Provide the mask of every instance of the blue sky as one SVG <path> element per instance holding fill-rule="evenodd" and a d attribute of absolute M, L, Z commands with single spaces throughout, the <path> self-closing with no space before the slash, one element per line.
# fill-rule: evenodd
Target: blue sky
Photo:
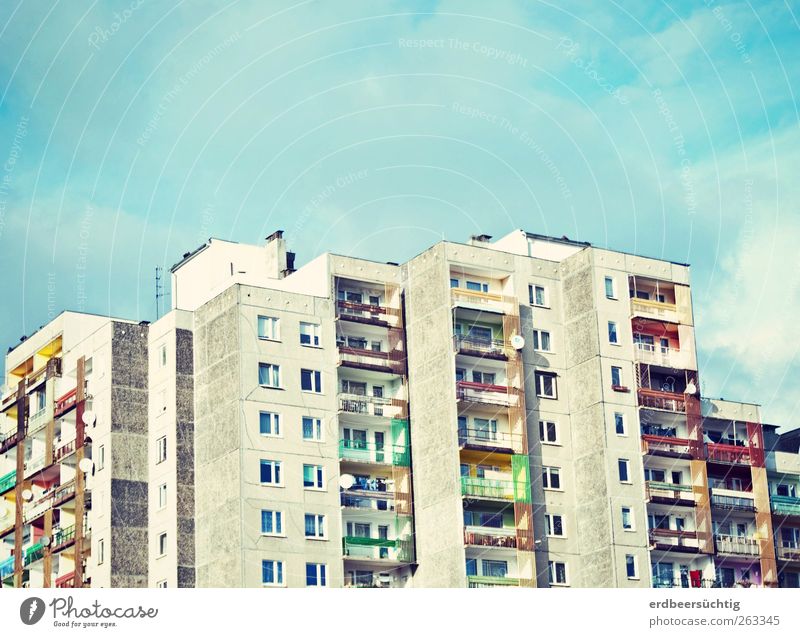
<path fill-rule="evenodd" d="M 598 245 L 692 264 L 702 385 L 705 394 L 762 403 L 765 421 L 796 427 L 800 364 L 794 318 L 800 308 L 800 188 L 794 172 L 799 164 L 800 8 L 790 2 L 521 2 L 154 1 L 34 2 L 11 0 L 0 4 L 0 283 L 0 343 L 15 343 L 64 308 L 152 320 L 155 312 L 153 270 L 158 265 L 168 267 L 211 235 L 255 244 L 282 227 L 301 264 L 326 250 L 383 260 L 403 261 L 441 238 L 462 241 L 475 231 L 499 236 L 515 228 L 584 240 Z"/>

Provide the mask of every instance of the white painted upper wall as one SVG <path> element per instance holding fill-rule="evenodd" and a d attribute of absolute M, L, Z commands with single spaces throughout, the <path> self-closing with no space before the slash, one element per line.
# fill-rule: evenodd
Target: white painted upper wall
<path fill-rule="evenodd" d="M 525 256 L 533 257 L 545 260 L 559 262 L 583 250 L 586 246 L 577 246 L 555 238 L 551 240 L 543 238 L 531 237 L 526 231 L 519 229 L 512 232 L 492 243 L 485 243 L 486 247 Z"/>

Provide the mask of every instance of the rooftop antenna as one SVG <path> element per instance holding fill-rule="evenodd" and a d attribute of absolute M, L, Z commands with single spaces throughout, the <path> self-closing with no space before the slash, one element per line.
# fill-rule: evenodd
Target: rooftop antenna
<path fill-rule="evenodd" d="M 157 265 L 155 268 L 155 289 L 156 311 L 156 320 L 160 319 L 160 299 L 164 296 L 162 280 L 162 273 L 163 269 Z"/>

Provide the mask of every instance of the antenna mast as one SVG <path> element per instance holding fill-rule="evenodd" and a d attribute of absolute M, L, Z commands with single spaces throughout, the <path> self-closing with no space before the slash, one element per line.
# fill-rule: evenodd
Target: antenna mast
<path fill-rule="evenodd" d="M 155 272 L 155 289 L 156 311 L 156 320 L 160 319 L 160 300 L 164 295 L 163 291 L 162 276 L 162 268 L 156 265 Z"/>

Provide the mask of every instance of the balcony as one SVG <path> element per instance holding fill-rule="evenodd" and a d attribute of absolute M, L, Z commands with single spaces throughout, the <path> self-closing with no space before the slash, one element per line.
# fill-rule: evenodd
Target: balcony
<path fill-rule="evenodd" d="M 0 581 L 3 581 L 10 577 L 14 574 L 14 555 L 0 562 Z"/>
<path fill-rule="evenodd" d="M 453 338 L 454 342 L 454 349 L 458 354 L 498 360 L 507 360 L 508 356 L 505 344 L 502 340 L 485 339 L 456 334 Z"/>
<path fill-rule="evenodd" d="M 654 549 L 662 550 L 694 553 L 699 551 L 698 537 L 696 531 L 679 530 L 673 529 L 651 528 L 649 531 L 650 542 Z"/>
<path fill-rule="evenodd" d="M 386 539 L 356 536 L 343 536 L 342 541 L 344 558 L 368 560 L 403 562 L 410 561 L 410 541 L 403 539 Z"/>
<path fill-rule="evenodd" d="M 711 492 L 711 506 L 722 510 L 748 512 L 756 512 L 756 507 L 753 497 L 745 497 L 719 493 L 719 489 L 713 488 Z"/>
<path fill-rule="evenodd" d="M 660 577 L 654 576 L 652 579 L 652 588 L 715 588 L 719 587 L 718 582 L 712 579 L 708 579 L 692 580 L 688 577 L 681 579 L 675 579 L 667 577 Z"/>
<path fill-rule="evenodd" d="M 350 509 L 356 509 L 360 511 L 384 511 L 393 512 L 395 509 L 395 491 L 350 490 L 340 493 L 340 503 L 343 508 Z"/>
<path fill-rule="evenodd" d="M 44 546 L 40 543 L 38 543 L 33 545 L 26 550 L 24 554 L 23 563 L 23 568 L 27 567 L 39 560 L 43 558 L 44 552 Z"/>
<path fill-rule="evenodd" d="M 74 439 L 63 444 L 59 447 L 54 450 L 53 461 L 55 463 L 59 462 L 66 457 L 71 454 L 75 452 L 77 440 Z"/>
<path fill-rule="evenodd" d="M 75 573 L 73 570 L 72 572 L 57 578 L 55 582 L 56 588 L 75 588 Z"/>
<path fill-rule="evenodd" d="M 706 446 L 706 455 L 707 461 L 725 464 L 750 466 L 751 462 L 751 453 L 749 447 L 719 443 L 708 443 Z"/>
<path fill-rule="evenodd" d="M 52 543 L 51 545 L 53 554 L 66 548 L 74 543 L 75 533 L 75 524 L 62 529 L 58 528 L 53 529 Z"/>
<path fill-rule="evenodd" d="M 725 535 L 715 535 L 714 538 L 717 552 L 726 554 L 758 557 L 760 553 L 759 543 L 756 540 L 744 537 Z"/>
<path fill-rule="evenodd" d="M 781 560 L 786 561 L 800 562 L 800 546 L 794 545 L 779 544 L 776 548 L 776 557 Z"/>
<path fill-rule="evenodd" d="M 689 458 L 693 457 L 693 450 L 696 445 L 694 441 L 687 439 L 665 436 L 660 436 L 648 434 L 642 434 L 642 452 L 646 454 L 680 458 L 684 457 Z"/>
<path fill-rule="evenodd" d="M 466 546 L 485 547 L 516 549 L 517 545 L 516 533 L 515 529 L 510 529 L 486 527 L 466 527 L 464 530 L 464 542 Z"/>
<path fill-rule="evenodd" d="M 24 463 L 24 477 L 27 478 L 31 476 L 45 467 L 45 456 L 43 455 L 33 459 L 29 460 Z"/>
<path fill-rule="evenodd" d="M 461 476 L 462 495 L 476 498 L 496 500 L 513 500 L 515 490 L 513 481 L 490 479 L 467 476 Z"/>
<path fill-rule="evenodd" d="M 339 443 L 339 457 L 343 460 L 371 464 L 383 464 L 399 466 L 409 466 L 409 448 L 391 445 L 387 446 L 365 441 L 341 439 Z"/>
<path fill-rule="evenodd" d="M 13 425 L 0 432 L 0 454 L 4 454 L 18 443 L 20 439 L 27 435 L 27 429 L 24 429 L 21 437 L 18 435 L 17 424 L 13 422 Z"/>
<path fill-rule="evenodd" d="M 514 300 L 501 294 L 470 290 L 463 288 L 451 288 L 451 297 L 453 305 L 467 308 L 471 308 L 499 313 L 509 313 L 513 306 Z"/>
<path fill-rule="evenodd" d="M 58 417 L 66 413 L 76 405 L 77 401 L 77 386 L 56 400 L 54 411 L 54 416 Z"/>
<path fill-rule="evenodd" d="M 16 470 L 11 471 L 0 478 L 0 494 L 4 493 L 12 488 L 16 485 Z"/>
<path fill-rule="evenodd" d="M 468 575 L 467 577 L 469 589 L 470 588 L 510 587 L 519 587 L 519 579 L 505 576 L 490 576 Z"/>
<path fill-rule="evenodd" d="M 390 308 L 385 306 L 361 303 L 343 300 L 337 300 L 337 319 L 345 320 L 367 324 L 389 327 L 394 323 L 398 322 L 400 315 L 400 310 L 395 308 Z"/>
<path fill-rule="evenodd" d="M 641 342 L 634 342 L 634 348 L 636 360 L 640 362 L 668 368 L 677 369 L 685 368 L 687 364 L 686 358 L 679 349 L 669 348 L 654 344 Z"/>
<path fill-rule="evenodd" d="M 489 451 L 494 451 L 512 453 L 523 453 L 523 439 L 521 434 L 515 434 L 508 432 L 486 430 L 460 427 L 458 431 L 459 444 L 462 448 L 465 447 Z"/>
<path fill-rule="evenodd" d="M 507 408 L 515 404 L 514 397 L 511 395 L 509 387 L 502 385 L 498 385 L 479 383 L 467 381 L 456 381 L 456 396 L 458 401 L 476 404 L 491 405 Z"/>
<path fill-rule="evenodd" d="M 640 299 L 635 297 L 631 299 L 631 309 L 633 314 L 665 320 L 672 322 L 678 322 L 678 308 L 676 304 L 646 299 Z"/>
<path fill-rule="evenodd" d="M 638 388 L 639 406 L 650 409 L 654 409 L 676 413 L 686 413 L 686 408 L 685 398 L 683 394 L 661 391 L 644 388 Z"/>
<path fill-rule="evenodd" d="M 691 485 L 673 484 L 664 482 L 652 481 L 646 481 L 646 491 L 647 497 L 652 503 L 668 504 L 674 506 L 695 506 L 696 503 L 692 487 Z"/>
<path fill-rule="evenodd" d="M 772 495 L 770 498 L 771 506 L 773 514 L 796 517 L 800 517 L 800 498 L 787 496 Z"/>
<path fill-rule="evenodd" d="M 344 413 L 391 418 L 401 417 L 405 402 L 401 400 L 381 397 L 344 393 L 338 394 L 339 407 L 339 411 Z"/>
<path fill-rule="evenodd" d="M 57 507 L 73 498 L 75 494 L 75 482 L 72 480 L 54 489 L 52 496 L 52 506 Z M 85 502 L 88 509 L 90 507 L 90 497 L 91 491 L 86 490 Z"/>
<path fill-rule="evenodd" d="M 405 373 L 405 362 L 402 351 L 393 351 L 389 352 L 377 351 L 365 348 L 338 345 L 339 359 L 340 366 L 356 369 L 399 375 Z"/>

